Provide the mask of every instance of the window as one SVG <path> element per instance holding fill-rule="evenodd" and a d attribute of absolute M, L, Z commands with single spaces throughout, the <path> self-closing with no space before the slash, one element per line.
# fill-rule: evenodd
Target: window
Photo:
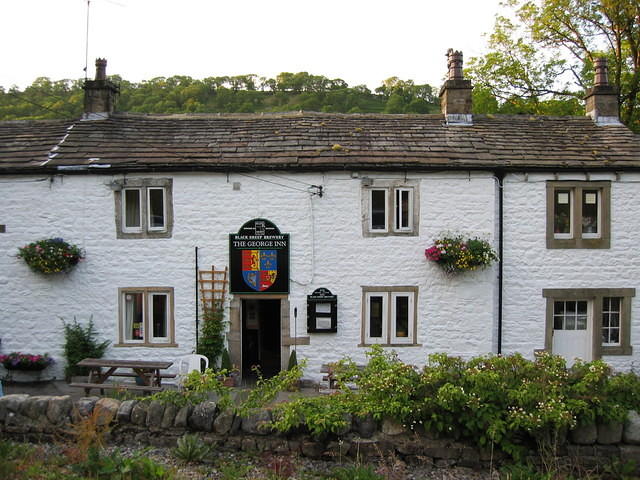
<path fill-rule="evenodd" d="M 173 288 L 148 287 L 150 288 L 119 288 L 120 319 L 119 326 L 119 346 L 175 346 L 173 306 Z"/>
<path fill-rule="evenodd" d="M 573 182 L 556 181 L 547 183 L 547 248 L 610 248 L 610 182 L 606 181 L 588 182 Z"/>
<path fill-rule="evenodd" d="M 172 197 L 172 179 L 127 179 L 121 189 L 115 191 L 117 238 L 164 238 L 171 237 L 173 220 Z"/>
<path fill-rule="evenodd" d="M 378 344 L 389 345 L 416 345 L 416 337 L 415 333 L 417 318 L 415 310 L 416 297 L 418 291 L 417 287 L 363 287 L 363 306 L 362 345 Z"/>
<path fill-rule="evenodd" d="M 599 358 L 603 355 L 630 355 L 632 351 L 630 340 L 631 316 L 631 301 L 635 294 L 635 289 L 619 288 L 606 289 L 588 288 L 580 289 L 543 289 L 543 295 L 547 300 L 547 312 L 545 350 L 555 351 L 554 347 L 558 347 L 558 337 L 565 336 L 565 341 L 574 345 L 570 347 L 574 349 L 579 337 L 570 334 L 582 335 L 584 331 L 590 335 L 588 349 L 591 358 L 584 358 L 586 360 Z"/>
<path fill-rule="evenodd" d="M 417 182 L 397 182 L 367 179 L 363 192 L 363 235 L 368 236 L 409 235 L 418 235 L 418 186 Z"/>

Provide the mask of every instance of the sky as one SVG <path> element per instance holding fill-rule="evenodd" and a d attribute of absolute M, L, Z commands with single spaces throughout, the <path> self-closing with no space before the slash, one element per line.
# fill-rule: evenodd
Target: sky
<path fill-rule="evenodd" d="M 341 78 L 351 86 L 366 84 L 373 90 L 385 79 L 394 76 L 420 84 L 440 85 L 446 73 L 446 52 L 449 47 L 462 51 L 466 60 L 485 51 L 487 34 L 492 31 L 496 13 L 500 11 L 499 0 L 198 0 L 89 0 L 89 33 L 87 50 L 87 0 L 2 0 L 0 12 L 0 86 L 25 88 L 41 75 L 53 80 L 85 78 L 85 59 L 88 50 L 88 78 L 94 78 L 96 57 L 108 58 L 107 74 L 118 74 L 124 79 L 135 82 L 160 76 L 185 75 L 200 79 L 213 76 L 251 74 L 273 78 L 279 73 L 303 71 L 332 78 Z"/>

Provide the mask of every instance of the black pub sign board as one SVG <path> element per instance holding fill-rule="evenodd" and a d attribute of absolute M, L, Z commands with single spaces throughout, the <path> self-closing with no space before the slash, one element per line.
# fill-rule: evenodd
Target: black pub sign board
<path fill-rule="evenodd" d="M 282 234 L 276 225 L 266 219 L 259 218 L 248 221 L 239 229 L 238 234 L 229 234 L 230 272 L 230 293 L 289 293 L 289 234 Z"/>

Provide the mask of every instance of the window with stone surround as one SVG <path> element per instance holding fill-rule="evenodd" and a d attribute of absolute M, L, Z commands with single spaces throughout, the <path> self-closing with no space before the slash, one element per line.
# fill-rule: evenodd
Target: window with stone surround
<path fill-rule="evenodd" d="M 116 346 L 142 346 L 157 347 L 175 346 L 174 299 L 173 287 L 132 287 L 119 289 L 119 342 Z"/>
<path fill-rule="evenodd" d="M 610 247 L 610 181 L 548 181 L 547 186 L 547 224 L 546 241 L 548 249 L 579 248 L 586 248 L 601 249 Z"/>
<path fill-rule="evenodd" d="M 414 236 L 418 235 L 419 225 L 419 194 L 417 181 L 406 181 L 374 180 L 368 179 L 363 179 L 362 201 L 363 236 L 382 236 L 399 235 Z"/>
<path fill-rule="evenodd" d="M 551 352 L 554 330 L 592 330 L 592 350 L 593 358 L 597 359 L 604 355 L 632 355 L 632 348 L 630 339 L 631 323 L 631 305 L 635 292 L 635 288 L 579 288 L 575 289 L 543 289 L 543 295 L 547 300 L 545 349 Z"/>
<path fill-rule="evenodd" d="M 167 238 L 172 236 L 173 216 L 172 191 L 172 179 L 126 179 L 121 189 L 115 191 L 115 204 L 117 237 L 130 239 L 147 238 Z"/>
<path fill-rule="evenodd" d="M 401 287 L 362 287 L 363 296 L 362 303 L 363 307 L 362 316 L 362 339 L 361 346 L 376 344 L 399 346 L 417 345 L 416 340 L 417 319 L 416 308 L 418 287 L 408 286 Z"/>

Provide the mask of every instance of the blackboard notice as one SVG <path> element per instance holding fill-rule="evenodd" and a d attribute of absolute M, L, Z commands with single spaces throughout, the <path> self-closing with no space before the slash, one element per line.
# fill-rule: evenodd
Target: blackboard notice
<path fill-rule="evenodd" d="M 289 293 L 289 234 L 282 234 L 276 225 L 265 219 L 254 219 L 245 223 L 239 230 L 237 234 L 230 234 L 229 238 L 230 266 L 230 293 Z"/>

